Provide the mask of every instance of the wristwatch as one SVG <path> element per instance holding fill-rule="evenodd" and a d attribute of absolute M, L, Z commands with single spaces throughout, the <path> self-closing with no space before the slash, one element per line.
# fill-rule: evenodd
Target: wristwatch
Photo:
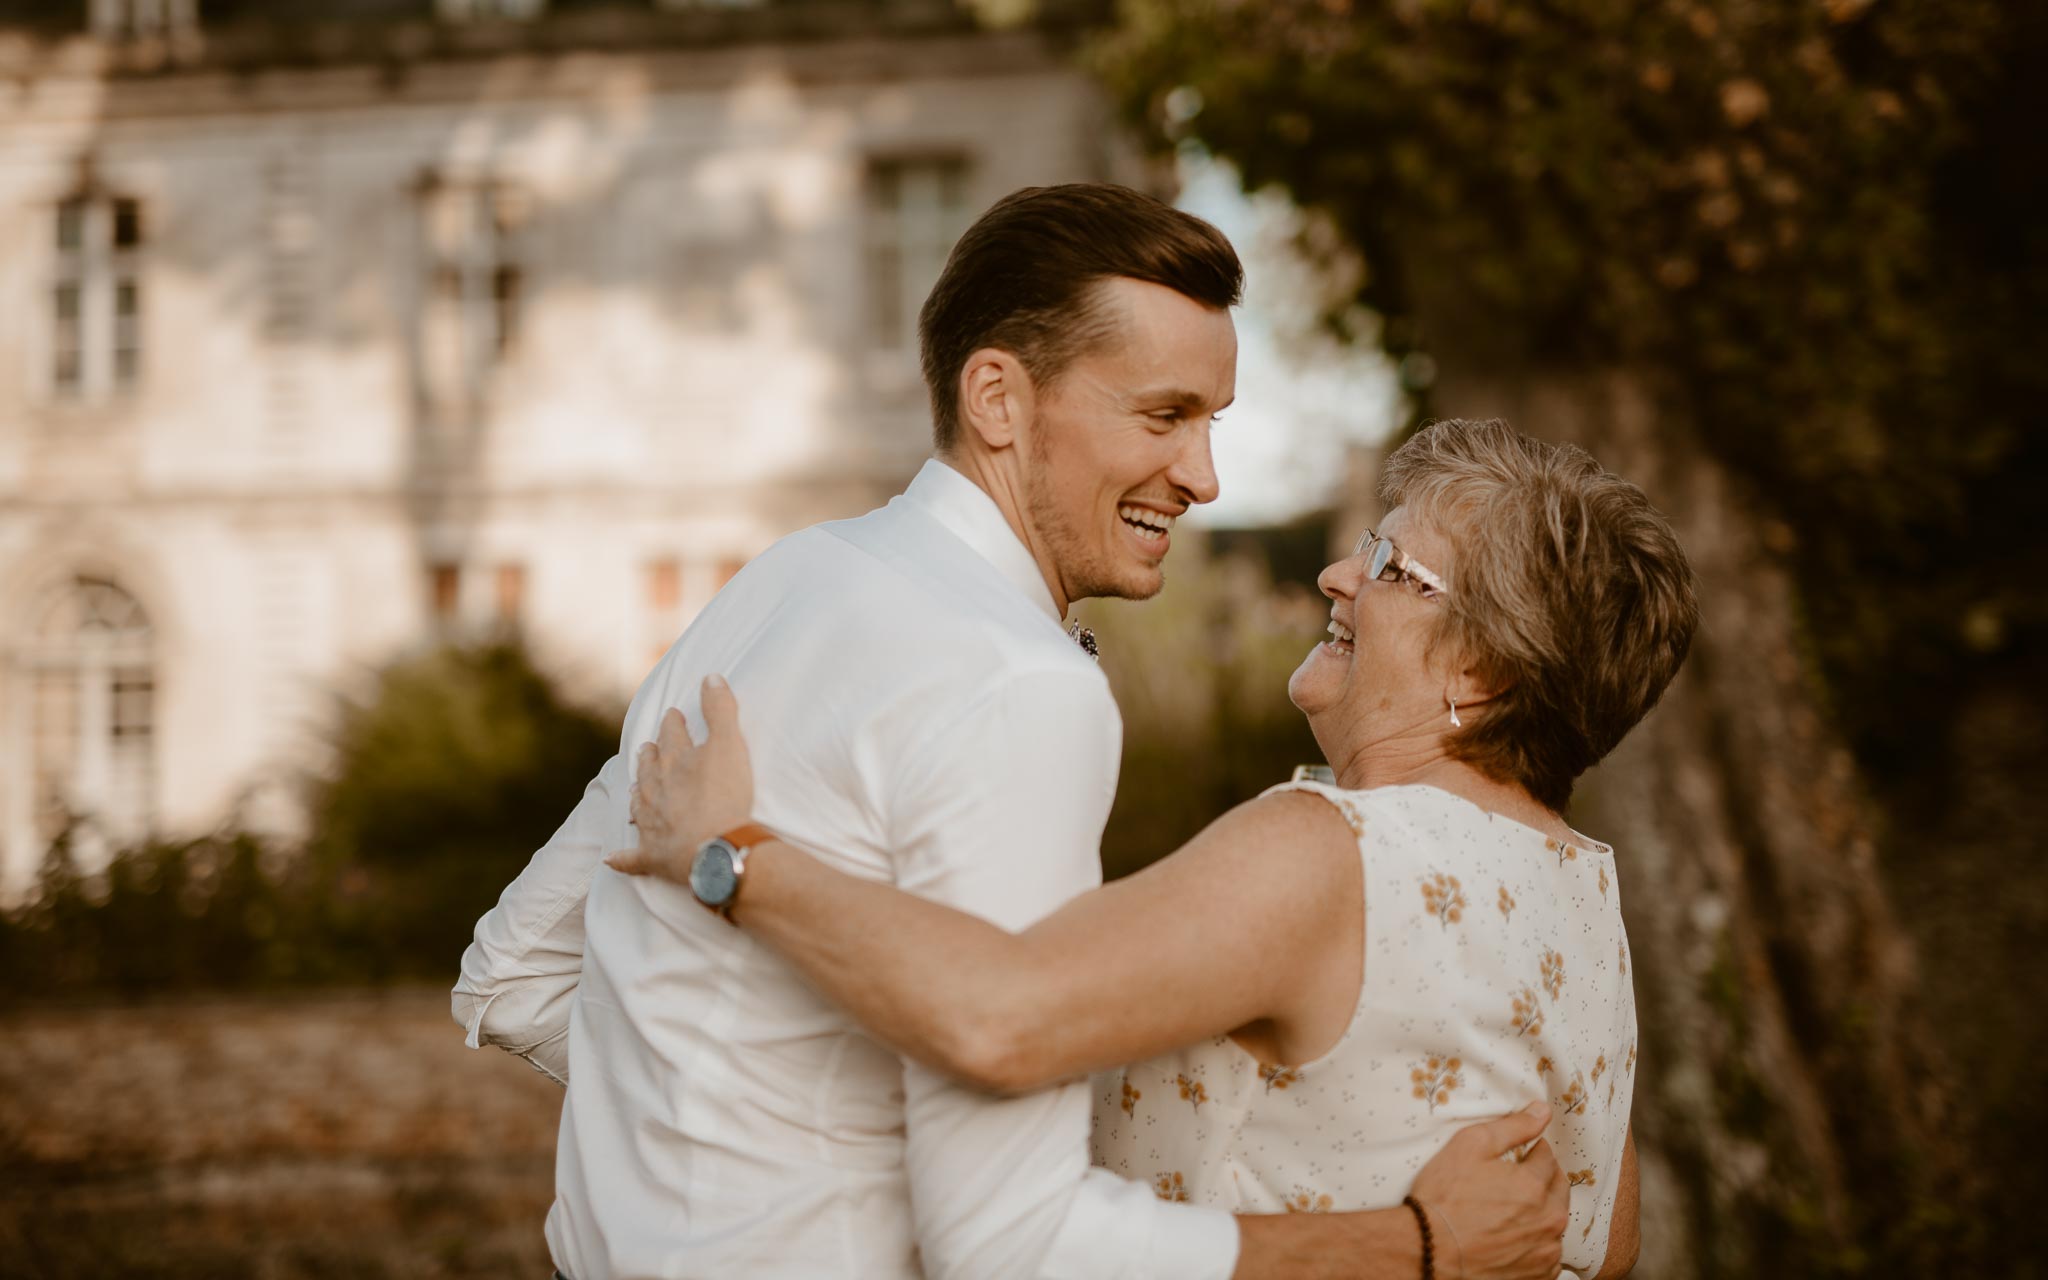
<path fill-rule="evenodd" d="M 690 889 L 698 901 L 707 908 L 730 920 L 731 911 L 739 893 L 747 856 L 752 848 L 776 837 L 760 825 L 748 823 L 734 828 L 701 845 L 692 860 L 688 880 Z"/>

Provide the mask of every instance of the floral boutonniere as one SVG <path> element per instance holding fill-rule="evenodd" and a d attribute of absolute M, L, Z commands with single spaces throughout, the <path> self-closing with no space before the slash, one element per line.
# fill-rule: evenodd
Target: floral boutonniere
<path fill-rule="evenodd" d="M 1069 624 L 1068 635 L 1091 657 L 1099 661 L 1099 650 L 1094 632 L 1090 629 L 1082 626 L 1077 620 Z"/>

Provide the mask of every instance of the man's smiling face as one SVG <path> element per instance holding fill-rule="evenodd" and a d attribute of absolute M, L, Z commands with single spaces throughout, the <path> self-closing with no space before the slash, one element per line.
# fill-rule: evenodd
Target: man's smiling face
<path fill-rule="evenodd" d="M 1206 306 L 1165 287 L 1117 277 L 1097 285 L 1096 301 L 1110 334 L 1072 362 L 1039 396 L 1030 434 L 1024 492 L 1027 518 L 1067 601 L 1094 596 L 1146 599 L 1160 591 L 1174 519 L 1194 504 L 1213 501 L 1219 492 L 1210 449 L 1210 429 L 1218 413 L 1234 399 L 1237 341 L 1229 311 Z"/>

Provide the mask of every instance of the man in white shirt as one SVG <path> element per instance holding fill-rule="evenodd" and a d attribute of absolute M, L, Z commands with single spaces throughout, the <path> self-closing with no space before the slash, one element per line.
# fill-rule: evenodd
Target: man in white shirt
<path fill-rule="evenodd" d="M 809 990 L 789 967 L 675 884 L 600 870 L 603 854 L 628 846 L 629 765 L 671 705 L 694 715 L 701 676 L 724 671 L 741 694 L 760 769 L 756 813 L 779 834 L 849 872 L 891 882 L 1019 930 L 1099 882 L 1098 843 L 1114 792 L 1122 727 L 1102 673 L 1060 626 L 1070 602 L 1092 595 L 1144 598 L 1158 591 L 1175 516 L 1216 496 L 1209 425 L 1233 397 L 1240 265 L 1227 242 L 1207 224 L 1123 188 L 1085 185 L 1022 191 L 995 206 L 962 238 L 920 318 L 925 375 L 932 392 L 938 455 L 899 498 L 868 516 L 804 530 L 774 545 L 732 580 L 649 676 L 627 716 L 621 745 L 568 820 L 478 925 L 453 1002 L 472 1044 L 499 1043 L 567 1084 L 548 1245 L 570 1278 L 715 1276 L 1228 1277 L 1306 1256 L 1355 1272 L 1361 1246 L 1419 1264 L 1413 1243 L 1378 1214 L 1241 1240 L 1234 1220 L 1088 1168 L 1089 1101 L 1080 1083 L 1013 1100 L 978 1095 L 895 1056 Z M 1524 1173 L 1515 1213 L 1544 1198 L 1541 1162 Z"/>

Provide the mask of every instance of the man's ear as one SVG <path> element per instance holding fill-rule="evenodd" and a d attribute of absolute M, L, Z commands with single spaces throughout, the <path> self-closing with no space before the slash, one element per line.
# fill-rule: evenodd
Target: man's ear
<path fill-rule="evenodd" d="M 1028 428 L 1035 408 L 1034 388 L 1028 372 L 1011 352 L 988 346 L 972 352 L 963 364 L 958 387 L 961 426 L 993 453 L 1016 445 Z"/>

